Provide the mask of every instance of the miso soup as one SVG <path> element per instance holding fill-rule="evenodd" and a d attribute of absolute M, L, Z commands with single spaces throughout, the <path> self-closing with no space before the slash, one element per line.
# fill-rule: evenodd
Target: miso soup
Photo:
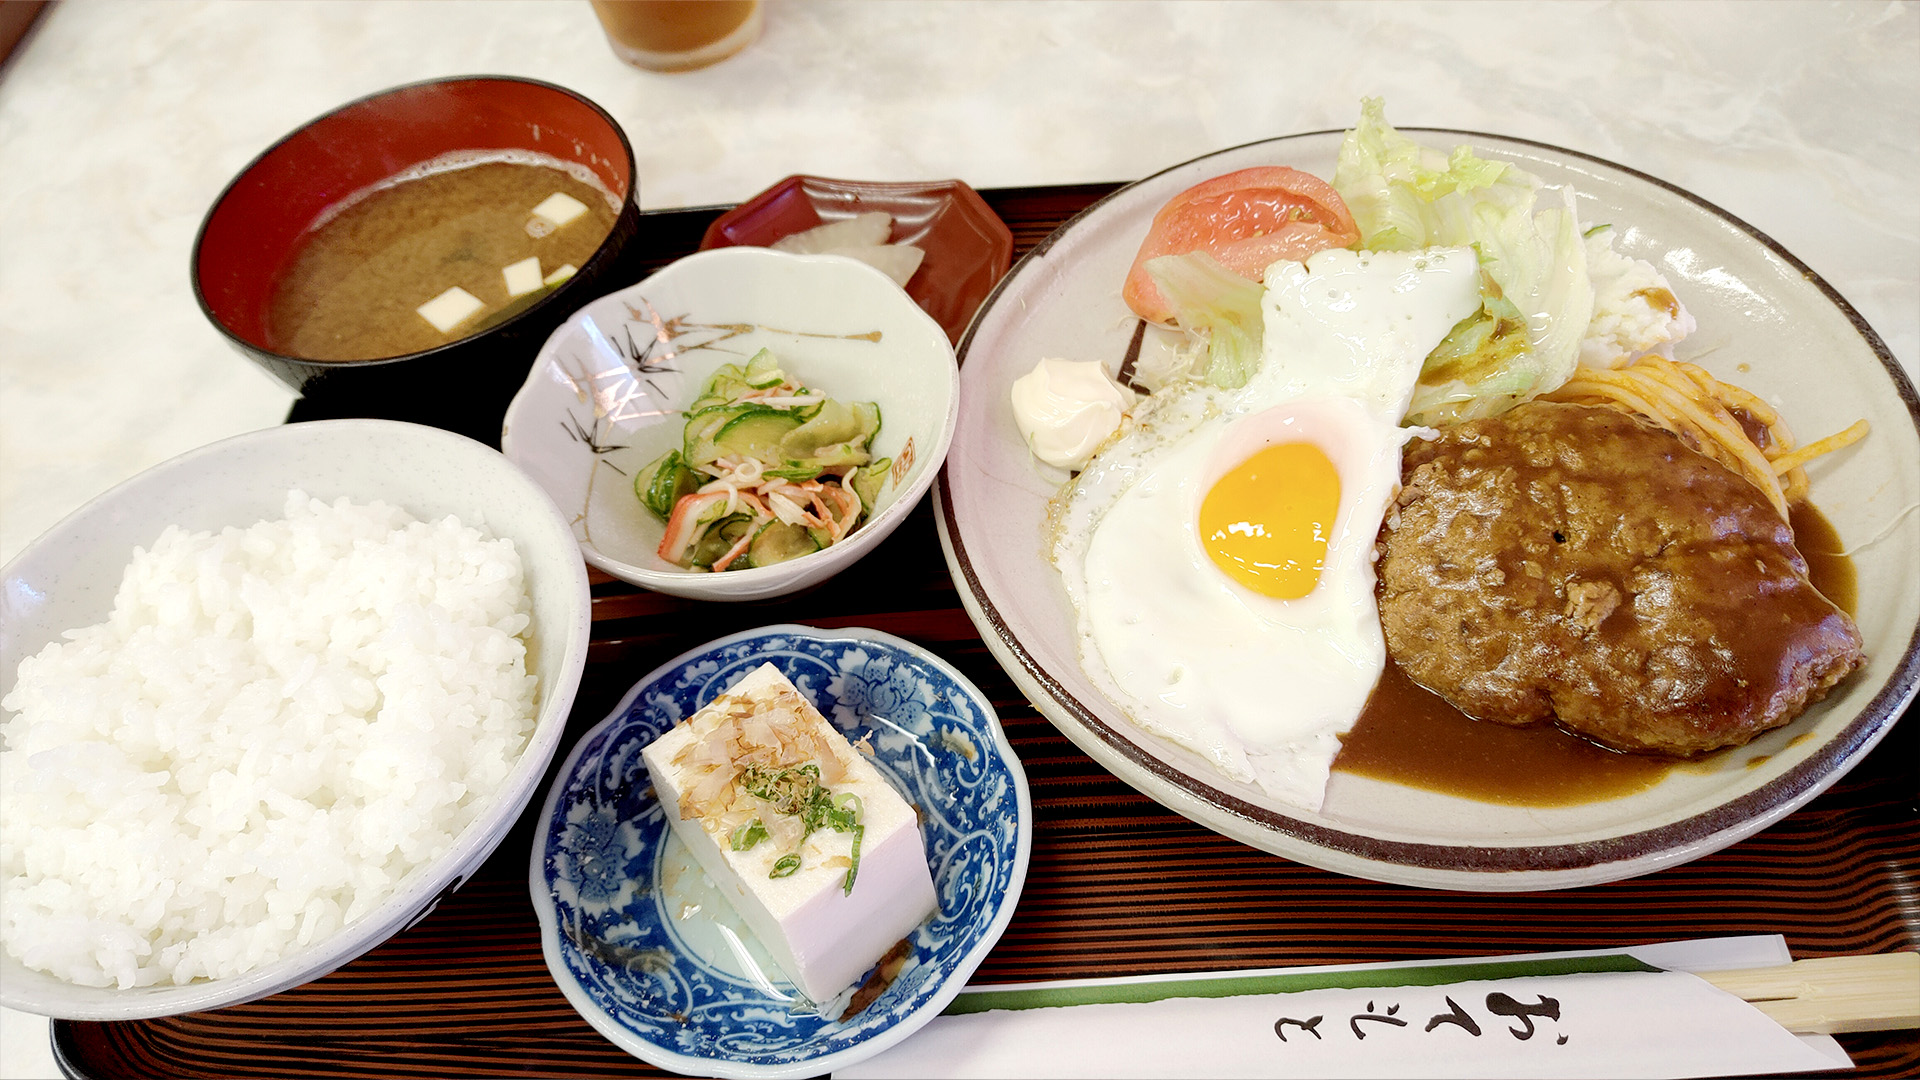
<path fill-rule="evenodd" d="M 461 155 L 429 162 L 348 198 L 317 222 L 276 283 L 268 319 L 269 342 L 276 351 L 310 360 L 357 360 L 390 357 L 432 348 L 474 334 L 535 302 L 552 287 L 543 280 L 568 266 L 583 266 L 612 229 L 620 202 L 589 179 L 592 174 L 563 167 L 559 161 L 517 153 L 514 157 Z M 418 310 L 456 286 L 479 302 L 478 308 L 442 330 Z M 585 206 L 586 211 L 558 226 L 533 212 L 557 192 Z M 538 258 L 539 283 L 532 291 L 511 295 L 505 269 L 531 258 Z M 515 275 L 524 282 L 527 266 Z"/>

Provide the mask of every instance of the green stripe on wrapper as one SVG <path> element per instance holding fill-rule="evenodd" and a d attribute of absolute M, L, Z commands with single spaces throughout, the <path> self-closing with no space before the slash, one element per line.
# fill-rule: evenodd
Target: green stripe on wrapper
<path fill-rule="evenodd" d="M 1623 953 L 1598 956 L 1445 964 L 1365 970 L 1307 971 L 1276 974 L 1183 978 L 1069 986 L 1042 986 L 962 991 L 942 1014 L 955 1015 L 997 1010 L 1019 1010 L 1094 1004 L 1145 1003 L 1176 998 L 1218 998 L 1329 989 L 1443 985 L 1460 982 L 1612 972 L 1656 972 L 1662 970 Z"/>

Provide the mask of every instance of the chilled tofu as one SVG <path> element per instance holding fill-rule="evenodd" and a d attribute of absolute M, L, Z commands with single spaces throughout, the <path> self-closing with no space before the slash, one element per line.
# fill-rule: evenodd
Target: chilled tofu
<path fill-rule="evenodd" d="M 643 756 L 671 826 L 776 962 L 809 999 L 822 1003 L 847 989 L 937 907 L 916 813 L 866 759 L 770 663 L 755 670 L 727 693 L 644 748 Z M 826 822 L 808 829 L 809 818 Z"/>
<path fill-rule="evenodd" d="M 587 212 L 588 208 L 583 202 L 563 192 L 555 192 L 533 208 L 531 214 L 557 228 L 563 226 Z"/>
<path fill-rule="evenodd" d="M 522 260 L 503 267 L 502 273 L 507 292 L 510 297 L 516 297 L 536 291 L 543 287 L 543 279 L 538 256 L 530 256 Z"/>
<path fill-rule="evenodd" d="M 472 294 L 458 286 L 453 286 L 415 309 L 418 313 L 442 333 L 447 333 L 484 307 L 484 303 Z"/>

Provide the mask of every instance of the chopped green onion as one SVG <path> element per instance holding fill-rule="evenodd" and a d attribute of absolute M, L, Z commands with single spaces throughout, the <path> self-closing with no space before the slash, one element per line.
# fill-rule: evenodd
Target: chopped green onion
<path fill-rule="evenodd" d="M 748 851 L 769 835 L 762 821 L 757 818 L 733 830 L 730 839 L 731 848 L 735 851 Z"/>
<path fill-rule="evenodd" d="M 864 830 L 864 824 L 856 824 L 852 830 L 853 834 L 850 851 L 850 864 L 843 884 L 843 895 L 850 895 L 852 890 L 859 866 Z"/>
<path fill-rule="evenodd" d="M 852 863 L 843 889 L 850 894 L 858 862 L 860 839 L 865 829 L 860 820 L 864 807 L 859 795 L 849 792 L 835 794 L 819 782 L 819 766 L 810 762 L 794 768 L 771 769 L 756 764 L 745 767 L 737 779 L 744 789 L 781 813 L 799 817 L 805 830 L 800 843 L 821 827 L 854 834 Z M 762 822 L 758 818 L 736 829 L 730 838 L 734 851 L 747 850 L 769 835 Z M 800 855 L 795 851 L 776 861 L 768 877 L 777 878 L 789 876 L 801 867 Z"/>

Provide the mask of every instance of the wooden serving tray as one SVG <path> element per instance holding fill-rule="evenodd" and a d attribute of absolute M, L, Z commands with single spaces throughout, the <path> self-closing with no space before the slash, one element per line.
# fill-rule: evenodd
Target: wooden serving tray
<path fill-rule="evenodd" d="M 1740 844 L 1681 866 L 1619 883 L 1548 893 L 1472 894 L 1429 891 L 1348 878 L 1293 863 L 1215 835 L 1147 799 L 1087 758 L 1033 710 L 990 655 L 960 605 L 941 554 L 929 500 L 853 571 L 800 597 L 746 604 L 703 604 L 645 592 L 595 574 L 592 649 L 562 751 L 607 714 L 636 680 L 669 657 L 728 633 L 774 623 L 869 627 L 907 638 L 949 660 L 991 698 L 1030 781 L 1035 823 L 1030 875 L 1012 923 L 972 980 L 976 983 L 1453 957 L 1609 947 L 1693 937 L 1782 933 L 1797 958 L 1897 951 L 1920 943 L 1920 814 L 1912 763 L 1920 758 L 1920 730 L 1902 723 L 1849 775 L 1798 813 Z M 53 1022 L 54 1055 L 70 1077 L 662 1076 L 595 1033 L 564 999 L 546 970 L 527 886 L 533 823 L 553 777 L 551 770 L 527 812 L 479 872 L 423 922 L 326 978 L 257 1002 L 204 1013 L 121 1023 Z M 982 191 L 1015 235 L 1016 258 L 1116 184 Z M 628 281 L 695 249 L 723 207 L 645 214 Z M 1858 1068 L 1823 1075 L 1855 1078 L 1920 1076 L 1920 1030 L 1837 1035 Z M 351 414 L 322 403 L 301 402 L 290 419 Z"/>

